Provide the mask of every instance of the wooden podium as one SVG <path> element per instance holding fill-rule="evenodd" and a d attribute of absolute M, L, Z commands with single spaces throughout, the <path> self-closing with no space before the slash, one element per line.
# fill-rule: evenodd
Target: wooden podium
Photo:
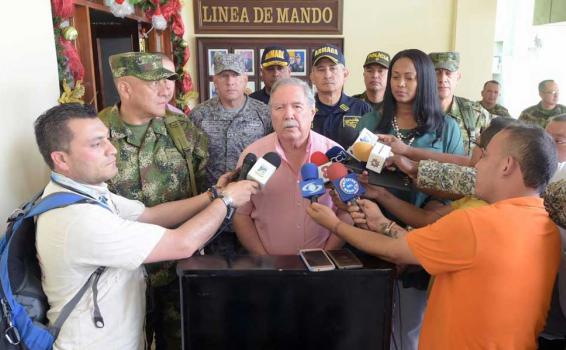
<path fill-rule="evenodd" d="M 393 265 L 371 257 L 360 257 L 365 267 L 361 269 L 320 272 L 309 272 L 298 256 L 240 256 L 228 257 L 211 255 L 194 257 L 178 263 L 177 272 L 180 279 L 183 341 L 183 349 L 197 350 L 244 349 L 315 349 L 319 350 L 342 349 L 389 349 L 391 322 L 394 270 Z"/>

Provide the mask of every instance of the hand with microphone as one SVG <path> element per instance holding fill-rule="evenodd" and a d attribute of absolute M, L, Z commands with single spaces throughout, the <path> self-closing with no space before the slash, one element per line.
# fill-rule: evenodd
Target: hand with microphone
<path fill-rule="evenodd" d="M 319 178 L 318 174 L 318 167 L 313 163 L 307 163 L 302 166 L 301 171 L 302 181 L 300 182 L 300 186 L 302 197 L 309 199 L 311 203 L 317 202 L 319 197 L 325 194 L 325 188 L 323 179 Z"/>
<path fill-rule="evenodd" d="M 280 165 L 281 161 L 280 156 L 274 152 L 270 152 L 265 154 L 262 158 L 257 159 L 247 174 L 246 179 L 255 181 L 260 185 L 263 189 L 267 183 L 272 176 Z"/>

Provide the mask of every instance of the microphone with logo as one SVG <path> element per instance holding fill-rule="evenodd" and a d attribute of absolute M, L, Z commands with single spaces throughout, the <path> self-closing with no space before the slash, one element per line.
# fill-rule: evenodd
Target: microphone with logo
<path fill-rule="evenodd" d="M 247 174 L 246 179 L 255 181 L 260 184 L 263 189 L 269 180 L 273 175 L 279 166 L 281 162 L 281 158 L 276 152 L 270 152 L 265 154 L 262 158 L 259 158 L 251 168 Z"/>
<path fill-rule="evenodd" d="M 237 181 L 244 180 L 245 180 L 249 172 L 253 166 L 257 161 L 257 156 L 253 153 L 248 153 L 243 160 L 243 161 L 238 174 L 237 175 Z"/>
<path fill-rule="evenodd" d="M 335 146 L 331 148 L 326 152 L 327 159 L 328 158 L 331 162 L 336 163 L 344 163 L 350 159 L 350 157 L 346 151 L 342 148 L 339 146 Z"/>
<path fill-rule="evenodd" d="M 355 204 L 355 200 L 365 193 L 365 188 L 358 182 L 356 174 L 352 173 L 348 174 L 347 168 L 341 163 L 335 163 L 328 168 L 328 176 L 341 201 L 348 204 Z"/>
<path fill-rule="evenodd" d="M 302 181 L 300 182 L 300 186 L 302 197 L 309 199 L 311 203 L 317 202 L 318 198 L 326 193 L 323 179 L 319 178 L 318 167 L 313 163 L 306 163 L 302 166 L 301 171 Z"/>
<path fill-rule="evenodd" d="M 318 168 L 318 177 L 322 178 L 322 179 L 325 183 L 330 181 L 329 180 L 326 173 L 328 168 L 332 163 L 325 154 L 319 151 L 315 151 L 317 152 L 313 152 L 310 159 L 311 163 L 314 163 Z"/>

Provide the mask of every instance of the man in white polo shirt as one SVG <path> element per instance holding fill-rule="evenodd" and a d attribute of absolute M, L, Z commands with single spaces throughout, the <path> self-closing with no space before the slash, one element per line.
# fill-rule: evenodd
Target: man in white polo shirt
<path fill-rule="evenodd" d="M 42 156 L 52 170 L 51 179 L 44 192 L 44 196 L 54 192 L 71 191 L 102 204 L 78 204 L 52 210 L 40 215 L 37 221 L 37 250 L 43 276 L 43 287 L 49 302 L 48 318 L 51 324 L 56 320 L 62 308 L 77 292 L 99 266 L 107 266 L 98 283 L 98 295 L 95 299 L 90 290 L 84 295 L 63 326 L 54 346 L 55 349 L 144 349 L 143 325 L 145 310 L 145 282 L 142 264 L 189 257 L 210 239 L 222 223 L 228 211 L 248 201 L 251 194 L 257 191 L 257 184 L 250 181 L 226 184 L 227 175 L 221 178 L 219 185 L 224 185 L 219 196 L 216 190 L 187 199 L 163 204 L 148 208 L 141 203 L 110 193 L 104 183 L 116 174 L 116 150 L 108 139 L 108 130 L 90 107 L 77 104 L 70 104 L 53 107 L 35 121 L 36 139 Z M 95 324 L 92 316 L 93 306 L 97 301 L 105 324 Z"/>

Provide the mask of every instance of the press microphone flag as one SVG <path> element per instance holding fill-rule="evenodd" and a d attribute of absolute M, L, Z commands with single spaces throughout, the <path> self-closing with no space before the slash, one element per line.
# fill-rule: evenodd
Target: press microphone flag
<path fill-rule="evenodd" d="M 269 180 L 273 175 L 279 166 L 281 162 L 281 158 L 277 153 L 273 152 L 269 152 L 262 157 L 258 159 L 251 169 L 247 175 L 246 179 L 255 181 L 260 184 L 262 188 L 266 185 Z"/>
<path fill-rule="evenodd" d="M 318 167 L 313 163 L 307 163 L 302 166 L 301 171 L 302 180 L 300 183 L 300 188 L 302 197 L 310 199 L 311 203 L 318 201 L 318 197 L 324 195 L 326 191 L 325 192 L 324 182 L 318 175 Z"/>
<path fill-rule="evenodd" d="M 343 163 L 347 161 L 350 157 L 346 151 L 342 148 L 338 146 L 335 146 L 331 148 L 326 152 L 326 155 L 331 162 L 336 163 Z"/>
<path fill-rule="evenodd" d="M 325 183 L 329 182 L 329 180 L 327 176 L 327 169 L 332 163 L 325 154 L 319 151 L 315 151 L 317 152 L 313 152 L 310 159 L 311 163 L 314 163 L 318 168 L 318 177 L 322 178 L 322 179 Z"/>
<path fill-rule="evenodd" d="M 346 176 L 333 181 L 332 182 L 339 197 L 342 202 L 346 203 L 350 203 L 365 193 L 365 188 L 358 182 L 356 174 L 352 173 Z"/>

